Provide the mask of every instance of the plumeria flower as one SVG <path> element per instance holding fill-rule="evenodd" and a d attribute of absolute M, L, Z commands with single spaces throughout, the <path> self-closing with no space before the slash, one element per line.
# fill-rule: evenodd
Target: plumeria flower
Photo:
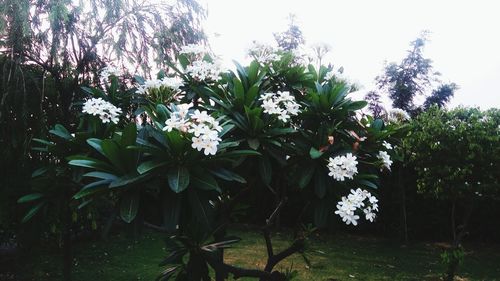
<path fill-rule="evenodd" d="M 114 76 L 118 77 L 122 75 L 123 74 L 122 71 L 117 68 L 113 66 L 107 66 L 103 68 L 100 73 L 100 80 L 104 82 L 104 83 L 108 83 L 109 79 L 110 76 Z"/>
<path fill-rule="evenodd" d="M 202 60 L 195 60 L 191 64 L 187 66 L 186 71 L 193 79 L 200 81 L 217 81 L 222 71 L 221 65 L 220 61 L 210 62 Z"/>
<path fill-rule="evenodd" d="M 411 118 L 409 114 L 405 111 L 401 109 L 397 108 L 393 108 L 395 109 L 390 110 L 388 114 L 387 119 L 389 122 L 396 123 L 410 120 Z"/>
<path fill-rule="evenodd" d="M 268 64 L 272 62 L 272 61 L 276 61 L 280 60 L 281 56 L 276 53 L 279 50 L 273 47 L 273 46 L 262 43 L 255 41 L 253 41 L 251 46 L 249 47 L 247 52 L 249 56 L 256 60 L 257 61 L 262 64 Z"/>
<path fill-rule="evenodd" d="M 385 151 L 379 151 L 377 158 L 382 161 L 383 165 L 383 167 L 387 168 L 389 171 L 393 162 L 390 158 L 390 155 Z"/>
<path fill-rule="evenodd" d="M 205 111 L 196 110 L 190 114 L 189 111 L 191 104 L 180 104 L 173 108 L 178 110 L 177 111 L 173 111 L 169 119 L 166 120 L 164 130 L 169 132 L 175 129 L 184 133 L 192 134 L 191 140 L 192 144 L 191 143 L 192 148 L 202 152 L 206 155 L 214 155 L 217 153 L 217 149 L 221 139 L 219 135 L 223 128 L 219 124 L 219 122 Z"/>
<path fill-rule="evenodd" d="M 285 123 L 288 122 L 291 116 L 296 116 L 300 111 L 300 105 L 295 101 L 295 97 L 290 94 L 291 93 L 287 91 L 283 92 L 279 91 L 276 93 L 265 93 L 258 99 L 262 101 L 261 107 L 264 109 L 264 113 L 272 115 L 276 115 L 279 120 Z"/>
<path fill-rule="evenodd" d="M 353 176 L 358 173 L 357 166 L 357 160 L 356 156 L 353 156 L 352 153 L 348 153 L 344 156 L 338 156 L 334 158 L 329 157 L 329 162 L 327 166 L 329 170 L 329 176 L 332 176 L 335 180 L 339 181 L 343 181 L 347 178 L 349 179 L 353 179 Z"/>
<path fill-rule="evenodd" d="M 145 80 L 143 84 L 137 86 L 136 94 L 145 94 L 153 90 L 158 90 L 164 88 L 169 89 L 175 91 L 179 90 L 184 84 L 182 80 L 180 78 L 176 77 L 165 77 L 161 79 L 155 79 Z"/>
<path fill-rule="evenodd" d="M 103 123 L 109 123 L 111 122 L 116 124 L 119 120 L 119 116 L 122 112 L 121 109 L 106 101 L 101 98 L 94 98 L 86 100 L 83 106 L 82 112 L 99 117 Z"/>
<path fill-rule="evenodd" d="M 382 144 L 386 149 L 390 150 L 393 149 L 393 148 L 391 144 L 385 141 L 384 140 Z"/>
<path fill-rule="evenodd" d="M 375 213 L 378 209 L 377 198 L 367 191 L 359 188 L 355 190 L 353 188 L 348 196 L 343 196 L 337 204 L 335 214 L 339 215 L 346 224 L 349 225 L 351 224 L 355 226 L 357 225 L 360 218 L 359 214 L 363 214 L 366 220 L 372 222 L 376 219 L 376 213 Z"/>

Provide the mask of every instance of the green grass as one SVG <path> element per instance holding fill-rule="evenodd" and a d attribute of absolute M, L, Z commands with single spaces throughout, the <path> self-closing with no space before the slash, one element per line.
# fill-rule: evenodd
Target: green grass
<path fill-rule="evenodd" d="M 445 268 L 440 262 L 441 248 L 434 244 L 418 243 L 403 247 L 389 240 L 343 235 L 313 235 L 308 240 L 307 256 L 311 261 L 311 267 L 308 267 L 300 255 L 294 255 L 276 267 L 280 269 L 290 269 L 298 271 L 297 280 L 316 280 L 320 281 L 335 280 L 437 280 Z M 161 269 L 158 264 L 166 254 L 162 234 L 147 233 L 135 241 L 122 235 L 115 236 L 106 241 L 80 243 L 75 248 L 75 256 L 74 281 L 154 280 Z M 467 280 L 500 280 L 500 247 L 472 245 L 465 245 L 466 253 L 465 263 L 459 268 L 459 276 Z M 237 265 L 253 268 L 263 268 L 266 254 L 263 238 L 256 231 L 239 228 L 231 232 L 243 239 L 234 248 L 227 251 L 226 262 Z M 28 279 L 40 281 L 60 279 L 60 256 L 41 251 L 26 271 L 32 276 Z M 276 250 L 287 247 L 290 236 L 286 233 L 274 233 L 273 240 Z"/>

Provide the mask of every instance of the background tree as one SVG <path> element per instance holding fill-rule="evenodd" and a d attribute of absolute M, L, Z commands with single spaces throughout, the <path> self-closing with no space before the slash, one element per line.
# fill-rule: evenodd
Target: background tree
<path fill-rule="evenodd" d="M 436 105 L 439 108 L 441 108 L 453 97 L 454 93 L 458 88 L 458 86 L 454 83 L 449 83 L 451 84 L 446 84 L 440 85 L 437 89 L 433 90 L 431 94 L 425 101 L 423 105 L 424 110 L 425 110 L 429 109 L 432 105 Z"/>
<path fill-rule="evenodd" d="M 414 166 L 417 173 L 417 190 L 421 193 L 449 204 L 451 211 L 450 222 L 453 241 L 451 250 L 444 255 L 448 268 L 446 280 L 452 280 L 463 255 L 463 251 L 460 244 L 468 232 L 467 227 L 473 212 L 474 207 L 479 207 L 478 201 L 484 198 L 498 198 L 500 179 L 500 175 L 497 164 L 500 160 L 499 136 L 500 114 L 499 109 L 492 109 L 488 111 L 482 111 L 476 108 L 459 108 L 449 111 L 434 107 L 419 115 L 412 123 L 412 127 L 406 141 L 412 153 L 410 161 Z"/>
<path fill-rule="evenodd" d="M 385 66 L 383 74 L 375 78 L 379 89 L 377 90 L 387 92 L 392 102 L 392 107 L 401 109 L 412 114 L 417 113 L 422 110 L 421 106 L 415 104 L 415 97 L 419 95 L 425 95 L 437 80 L 440 73 L 433 71 L 432 60 L 428 59 L 423 56 L 423 50 L 427 40 L 427 36 L 428 32 L 423 32 L 420 37 L 411 42 L 407 55 L 399 64 L 391 63 Z M 435 103 L 442 105 L 449 101 L 457 87 L 454 83 L 440 86 L 427 98 L 424 106 Z"/>
<path fill-rule="evenodd" d="M 385 110 L 382 104 L 380 99 L 381 95 L 375 91 L 370 91 L 365 95 L 365 99 L 368 103 L 368 109 L 374 118 L 381 118 Z"/>
<path fill-rule="evenodd" d="M 295 50 L 301 45 L 305 43 L 300 27 L 296 23 L 296 16 L 290 13 L 289 18 L 288 28 L 286 31 L 273 34 L 276 41 L 279 47 L 286 51 L 290 51 Z"/>
<path fill-rule="evenodd" d="M 0 229 L 8 228 L 8 232 L 17 232 L 16 222 L 20 221 L 20 212 L 14 207 L 16 199 L 30 187 L 30 176 L 34 166 L 39 166 L 51 161 L 31 151 L 33 137 L 48 139 L 49 129 L 59 123 L 71 130 L 77 128 L 79 120 L 75 105 L 84 94 L 80 86 L 104 84 L 99 75 L 104 65 L 115 65 L 119 70 L 130 69 L 134 73 L 149 75 L 150 71 L 159 68 L 166 68 L 166 62 L 173 60 L 181 46 L 206 40 L 200 22 L 206 13 L 195 0 L 183 0 L 167 3 L 151 3 L 147 1 L 103 0 L 80 1 L 62 0 L 37 1 L 23 0 L 6 0 L 0 2 L 0 137 L 2 163 L 0 169 L 10 176 L 0 178 L 0 191 L 3 195 L 0 204 Z M 23 245 L 22 237 L 37 231 L 19 231 L 18 242 Z M 120 81 L 130 84 L 131 76 L 122 76 Z"/>

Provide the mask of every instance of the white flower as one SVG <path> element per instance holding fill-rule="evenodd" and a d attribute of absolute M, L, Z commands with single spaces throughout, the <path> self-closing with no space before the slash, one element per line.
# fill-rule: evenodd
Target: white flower
<path fill-rule="evenodd" d="M 352 153 L 349 153 L 344 156 L 338 156 L 334 158 L 329 158 L 328 168 L 330 172 L 329 171 L 329 176 L 332 176 L 335 180 L 339 181 L 343 181 L 347 178 L 351 180 L 356 173 L 357 175 L 357 160 L 356 156 L 353 156 Z"/>
<path fill-rule="evenodd" d="M 181 79 L 176 77 L 165 77 L 162 79 L 157 79 L 145 80 L 143 84 L 142 85 L 138 85 L 137 88 L 136 93 L 141 94 L 146 94 L 148 91 L 162 89 L 162 88 L 166 88 L 176 91 L 174 90 L 179 90 L 180 87 L 184 85 Z"/>
<path fill-rule="evenodd" d="M 183 81 L 180 78 L 176 77 L 165 77 L 160 80 L 161 87 L 162 86 L 176 90 L 177 90 L 182 86 L 184 85 Z"/>
<path fill-rule="evenodd" d="M 393 148 L 391 144 L 385 141 L 384 140 L 382 144 L 386 149 L 390 150 L 393 149 Z"/>
<path fill-rule="evenodd" d="M 99 117 L 103 123 L 107 123 L 111 122 L 116 124 L 119 120 L 119 116 L 123 111 L 107 101 L 105 101 L 101 98 L 93 98 L 85 101 L 84 106 L 83 104 L 82 112 Z"/>
<path fill-rule="evenodd" d="M 220 62 L 216 61 L 212 63 L 207 61 L 201 60 L 195 60 L 191 64 L 187 66 L 186 71 L 188 73 L 192 76 L 191 77 L 199 81 L 207 81 L 205 80 L 217 81 L 222 71 Z"/>
<path fill-rule="evenodd" d="M 107 66 L 103 68 L 100 73 L 100 80 L 107 84 L 109 77 L 110 76 L 115 76 L 117 77 L 122 75 L 123 74 L 122 71 L 117 68 L 113 66 Z"/>
<path fill-rule="evenodd" d="M 335 75 L 335 73 L 332 69 L 331 71 L 327 72 L 325 75 L 324 79 L 327 80 L 331 80 Z"/>
<path fill-rule="evenodd" d="M 396 123 L 406 121 L 411 119 L 411 118 L 407 112 L 403 110 L 398 108 L 393 108 L 395 109 L 390 110 L 388 114 L 387 119 L 389 122 Z"/>
<path fill-rule="evenodd" d="M 351 193 L 347 197 L 343 196 L 337 204 L 335 214 L 339 215 L 342 219 L 347 225 L 352 224 L 355 226 L 357 225 L 360 218 L 359 214 L 364 214 L 366 220 L 372 222 L 373 222 L 376 216 L 376 211 L 378 211 L 378 200 L 372 195 L 367 191 L 359 188 L 355 190 L 351 188 Z"/>
<path fill-rule="evenodd" d="M 385 151 L 379 151 L 377 158 L 383 162 L 383 167 L 387 168 L 389 171 L 393 162 L 390 158 L 390 155 Z"/>
<path fill-rule="evenodd" d="M 172 112 L 170 118 L 166 121 L 163 130 L 171 132 L 174 128 L 184 133 L 188 133 L 192 134 L 191 140 L 192 142 L 191 147 L 199 151 L 203 151 L 205 155 L 215 155 L 219 144 L 221 140 L 219 133 L 223 129 L 216 120 L 205 111 L 196 110 L 190 114 L 189 113 L 190 104 L 180 104 L 172 108 L 176 110 Z"/>
<path fill-rule="evenodd" d="M 373 212 L 372 212 L 371 208 L 366 208 L 365 210 L 364 208 L 365 219 L 371 222 L 373 222 L 376 216 L 377 215 Z"/>
<path fill-rule="evenodd" d="M 264 109 L 264 113 L 272 115 L 277 115 L 278 119 L 285 123 L 288 122 L 291 116 L 296 116 L 300 111 L 300 105 L 295 101 L 295 97 L 290 94 L 290 92 L 286 91 L 283 92 L 279 91 L 276 93 L 265 93 L 258 99 L 262 101 L 261 107 Z"/>
<path fill-rule="evenodd" d="M 191 118 L 196 120 L 199 122 L 208 122 L 213 120 L 213 117 L 209 116 L 207 112 L 205 111 L 195 110 L 195 111 L 191 116 Z"/>
<path fill-rule="evenodd" d="M 179 117 L 184 119 L 187 115 L 189 110 L 192 106 L 192 103 L 188 103 L 190 104 L 178 104 L 177 107 L 177 112 L 176 112 Z"/>
<path fill-rule="evenodd" d="M 262 64 L 268 64 L 273 61 L 276 61 L 280 59 L 280 54 L 279 56 L 276 52 L 277 50 L 270 45 L 262 43 L 255 41 L 253 41 L 251 46 L 248 48 L 247 53 L 248 55 L 257 61 Z"/>

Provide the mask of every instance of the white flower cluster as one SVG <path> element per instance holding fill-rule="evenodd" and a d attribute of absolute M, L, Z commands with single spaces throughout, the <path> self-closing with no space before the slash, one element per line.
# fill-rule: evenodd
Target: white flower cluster
<path fill-rule="evenodd" d="M 223 129 L 216 120 L 205 111 L 196 110 L 190 114 L 189 113 L 190 104 L 177 105 L 177 111 L 173 112 L 170 118 L 166 120 L 164 130 L 169 132 L 175 129 L 185 133 L 190 133 L 193 135 L 191 139 L 193 148 L 199 151 L 204 150 L 204 155 L 215 155 L 217 151 L 217 147 L 221 139 L 218 135 Z"/>
<path fill-rule="evenodd" d="M 122 112 L 121 109 L 106 101 L 101 98 L 94 98 L 86 100 L 83 106 L 82 112 L 92 115 L 97 116 L 101 119 L 103 123 L 107 123 L 112 122 L 116 124 L 119 120 L 119 116 Z"/>
<path fill-rule="evenodd" d="M 353 156 L 352 153 L 348 153 L 344 156 L 338 156 L 334 158 L 329 158 L 328 168 L 330 172 L 329 171 L 329 176 L 332 176 L 335 180 L 344 182 L 345 178 L 352 179 L 354 175 L 358 173 L 357 166 L 358 162 L 356 156 Z"/>
<path fill-rule="evenodd" d="M 280 59 L 280 55 L 277 54 L 275 48 L 273 48 L 273 46 L 255 41 L 253 41 L 251 46 L 248 49 L 247 54 L 251 57 L 257 61 L 262 64 L 268 64 L 273 61 L 276 61 Z"/>
<path fill-rule="evenodd" d="M 108 83 L 109 76 L 111 76 L 112 75 L 117 77 L 122 75 L 123 74 L 122 71 L 117 68 L 113 66 L 107 66 L 103 68 L 100 73 L 100 80 L 104 83 Z"/>
<path fill-rule="evenodd" d="M 390 110 L 388 114 L 387 119 L 389 122 L 396 123 L 406 121 L 411 119 L 411 118 L 407 112 L 403 110 L 398 108 L 393 108 L 395 109 Z"/>
<path fill-rule="evenodd" d="M 184 85 L 183 81 L 179 78 L 175 77 L 165 77 L 161 79 L 157 79 L 145 80 L 143 84 L 137 86 L 137 90 L 136 93 L 139 94 L 145 94 L 150 90 L 156 89 L 160 89 L 163 87 L 169 88 L 173 90 L 177 90 L 182 86 Z"/>
<path fill-rule="evenodd" d="M 382 146 L 383 146 L 387 149 L 389 150 L 393 149 L 392 145 L 389 143 L 385 141 L 383 141 Z"/>
<path fill-rule="evenodd" d="M 328 81 L 329 80 L 330 80 L 335 76 L 335 72 L 332 70 L 328 72 L 325 74 L 325 75 L 324 79 Z"/>
<path fill-rule="evenodd" d="M 338 71 L 332 70 L 326 73 L 324 78 L 327 82 L 328 81 L 332 79 L 335 78 L 336 81 L 342 81 L 347 83 L 351 83 L 351 82 L 348 76 L 345 75 L 342 69 L 341 67 Z"/>
<path fill-rule="evenodd" d="M 390 155 L 385 151 L 379 151 L 377 158 L 382 161 L 383 165 L 383 167 L 388 168 L 386 169 L 391 170 L 391 166 L 393 162 L 390 158 Z"/>
<path fill-rule="evenodd" d="M 187 66 L 186 71 L 188 73 L 195 79 L 199 81 L 207 81 L 205 80 L 217 81 L 222 71 L 221 64 L 219 61 L 215 61 L 212 63 L 207 61 L 201 60 L 195 60 L 191 64 Z"/>
<path fill-rule="evenodd" d="M 278 91 L 277 93 L 265 93 L 258 99 L 262 101 L 262 107 L 265 113 L 278 116 L 277 118 L 282 121 L 286 123 L 290 119 L 292 115 L 297 116 L 300 110 L 300 105 L 295 101 L 295 97 L 289 94 L 291 93 L 287 91 L 282 92 Z"/>
<path fill-rule="evenodd" d="M 351 189 L 351 193 L 347 197 L 343 196 L 337 204 L 335 214 L 338 214 L 347 225 L 352 224 L 356 226 L 360 217 L 358 214 L 363 213 L 367 221 L 373 222 L 376 216 L 376 212 L 378 211 L 378 199 L 369 192 L 365 190 L 359 188 L 355 190 Z"/>
<path fill-rule="evenodd" d="M 182 54 L 194 54 L 198 55 L 207 53 L 207 49 L 205 46 L 198 44 L 188 44 L 190 45 L 183 46 L 180 51 L 179 53 Z"/>

